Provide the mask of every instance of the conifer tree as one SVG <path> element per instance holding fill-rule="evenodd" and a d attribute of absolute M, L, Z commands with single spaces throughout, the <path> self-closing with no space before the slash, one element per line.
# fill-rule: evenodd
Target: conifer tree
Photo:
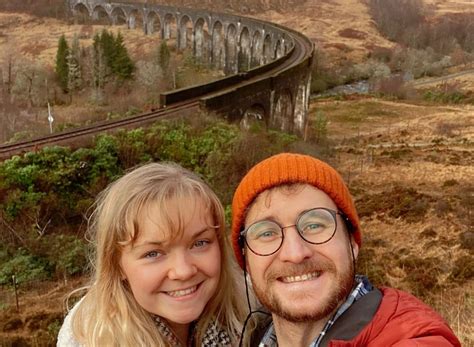
<path fill-rule="evenodd" d="M 94 98 L 99 102 L 102 98 L 102 92 L 107 80 L 107 77 L 110 73 L 108 68 L 103 50 L 101 43 L 101 35 L 95 34 L 93 39 L 92 52 L 92 74 L 94 94 Z"/>
<path fill-rule="evenodd" d="M 70 49 L 67 57 L 68 71 L 68 90 L 71 92 L 80 88 L 82 84 L 82 73 L 80 63 L 80 50 L 79 41 L 77 35 L 75 35 Z"/>
<path fill-rule="evenodd" d="M 56 63 L 55 70 L 60 86 L 64 92 L 68 92 L 68 64 L 67 59 L 69 52 L 69 47 L 66 39 L 64 33 L 60 38 L 58 42 L 58 48 L 56 58 Z"/>
<path fill-rule="evenodd" d="M 114 35 L 110 33 L 105 29 L 104 28 L 99 38 L 99 43 L 103 53 L 104 58 L 108 68 L 109 68 L 110 72 L 114 72 L 113 66 L 115 61 L 117 52 Z"/>
<path fill-rule="evenodd" d="M 114 41 L 115 45 L 114 59 L 111 67 L 113 72 L 119 79 L 124 80 L 132 78 L 135 68 L 134 64 L 128 54 L 128 52 L 124 44 L 122 35 L 119 31 Z"/>

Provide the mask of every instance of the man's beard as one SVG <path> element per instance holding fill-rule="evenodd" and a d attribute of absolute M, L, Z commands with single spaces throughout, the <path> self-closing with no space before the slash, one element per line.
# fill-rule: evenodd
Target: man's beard
<path fill-rule="evenodd" d="M 327 273 L 331 273 L 335 279 L 334 287 L 330 289 L 329 295 L 321 299 L 326 302 L 313 303 L 309 300 L 314 297 L 314 293 L 308 293 L 308 307 L 313 308 L 303 312 L 295 312 L 290 303 L 285 305 L 274 292 L 275 288 L 259 287 L 254 281 L 253 285 L 254 291 L 261 304 L 268 309 L 271 313 L 291 322 L 298 323 L 321 320 L 329 316 L 346 298 L 351 291 L 354 283 L 354 270 L 352 264 L 341 272 L 337 272 L 335 265 L 331 261 L 324 259 L 320 259 L 316 261 L 312 260 L 306 261 L 300 264 L 286 267 L 284 271 L 269 270 L 264 279 L 265 283 L 270 284 L 282 277 L 306 274 L 321 271 Z"/>

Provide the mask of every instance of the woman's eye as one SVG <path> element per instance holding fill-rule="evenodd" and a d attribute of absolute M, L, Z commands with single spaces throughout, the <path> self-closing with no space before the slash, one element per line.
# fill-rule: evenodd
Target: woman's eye
<path fill-rule="evenodd" d="M 206 245 L 210 244 L 210 241 L 208 240 L 198 240 L 194 242 L 193 247 L 197 248 L 201 248 L 206 246 Z"/>
<path fill-rule="evenodd" d="M 144 258 L 157 258 L 163 255 L 161 252 L 157 251 L 154 250 L 154 251 L 147 252 L 144 256 Z"/>

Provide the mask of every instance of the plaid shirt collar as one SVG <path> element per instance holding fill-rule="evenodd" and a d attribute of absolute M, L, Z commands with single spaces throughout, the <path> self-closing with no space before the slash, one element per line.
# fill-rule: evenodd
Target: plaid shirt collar
<path fill-rule="evenodd" d="M 367 277 L 360 275 L 355 275 L 355 287 L 349 295 L 345 302 L 341 305 L 334 315 L 327 321 L 323 329 L 313 342 L 308 347 L 319 347 L 322 340 L 327 332 L 333 325 L 338 318 L 355 302 L 368 293 L 373 290 L 373 286 L 369 281 Z M 260 343 L 258 347 L 274 347 L 278 346 L 276 334 L 273 323 L 271 323 Z"/>

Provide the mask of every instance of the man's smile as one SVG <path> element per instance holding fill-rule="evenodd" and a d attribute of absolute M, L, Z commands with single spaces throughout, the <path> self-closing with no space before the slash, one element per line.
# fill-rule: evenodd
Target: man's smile
<path fill-rule="evenodd" d="M 310 273 L 304 274 L 302 275 L 292 276 L 281 277 L 278 279 L 285 283 L 289 283 L 300 282 L 311 280 L 320 276 L 320 272 L 312 272 Z"/>

